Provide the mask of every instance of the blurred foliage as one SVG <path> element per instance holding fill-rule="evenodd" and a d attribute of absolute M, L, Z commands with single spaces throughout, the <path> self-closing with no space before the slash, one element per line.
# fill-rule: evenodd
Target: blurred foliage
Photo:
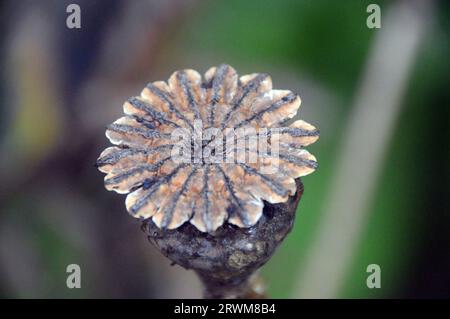
<path fill-rule="evenodd" d="M 366 8 L 370 1 L 348 1 L 344 3 L 333 1 L 298 1 L 294 0 L 278 1 L 263 0 L 258 2 L 233 0 L 216 2 L 205 7 L 198 18 L 187 26 L 190 31 L 186 39 L 190 47 L 200 49 L 211 48 L 244 65 L 243 61 L 257 61 L 263 65 L 287 66 L 297 72 L 307 72 L 311 78 L 348 95 L 356 82 L 373 32 L 364 27 L 366 22 Z"/>

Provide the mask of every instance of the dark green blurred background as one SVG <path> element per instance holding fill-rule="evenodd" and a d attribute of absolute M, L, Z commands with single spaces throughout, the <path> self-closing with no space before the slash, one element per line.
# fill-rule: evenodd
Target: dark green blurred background
<path fill-rule="evenodd" d="M 275 88 L 294 90 L 302 97 L 300 117 L 321 129 L 320 141 L 308 149 L 319 159 L 318 172 L 304 178 L 305 193 L 300 203 L 295 228 L 272 259 L 262 270 L 270 296 L 278 298 L 316 297 L 384 298 L 399 297 L 450 297 L 449 121 L 450 93 L 450 7 L 448 1 L 269 1 L 265 0 L 239 1 L 49 0 L 35 1 L 19 0 L 0 2 L 1 47 L 0 124 L 0 297 L 16 298 L 141 297 L 200 297 L 201 286 L 192 273 L 171 265 L 147 242 L 138 222 L 126 213 L 123 196 L 108 192 L 103 188 L 103 175 L 94 168 L 95 159 L 108 144 L 104 134 L 105 126 L 120 116 L 122 103 L 130 96 L 137 95 L 147 82 L 167 79 L 176 69 L 193 68 L 203 73 L 211 66 L 225 62 L 232 65 L 241 75 L 256 72 L 270 72 Z M 71 30 L 66 27 L 66 6 L 74 1 L 82 10 L 82 28 Z M 368 289 L 366 285 L 366 266 L 374 263 L 380 265 L 382 272 L 382 289 Z M 66 288 L 66 265 L 78 263 L 82 270 L 82 289 Z M 382 29 L 368 29 L 366 6 L 375 2 L 381 6 Z M 349 167 L 362 168 L 356 177 L 348 173 Z"/>

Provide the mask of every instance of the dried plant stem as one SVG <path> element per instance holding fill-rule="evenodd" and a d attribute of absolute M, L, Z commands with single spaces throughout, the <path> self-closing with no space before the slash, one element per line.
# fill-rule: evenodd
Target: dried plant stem
<path fill-rule="evenodd" d="M 225 281 L 217 280 L 205 273 L 197 273 L 202 282 L 204 287 L 203 295 L 205 299 L 262 299 L 267 298 L 264 283 L 258 270 L 247 278 L 238 281 L 234 280 Z"/>

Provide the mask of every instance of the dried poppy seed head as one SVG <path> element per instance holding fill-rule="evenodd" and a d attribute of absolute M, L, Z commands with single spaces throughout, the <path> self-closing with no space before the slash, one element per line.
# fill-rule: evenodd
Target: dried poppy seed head
<path fill-rule="evenodd" d="M 282 125 L 297 114 L 301 99 L 290 91 L 273 89 L 270 77 L 265 74 L 252 74 L 239 77 L 233 68 L 227 65 L 209 68 L 203 77 L 193 69 L 174 72 L 167 83 L 161 81 L 148 84 L 139 96 L 128 99 L 123 106 L 125 115 L 107 127 L 106 136 L 116 146 L 105 149 L 97 161 L 98 169 L 107 174 L 105 178 L 105 188 L 127 195 L 126 208 L 132 216 L 146 220 L 150 218 L 161 229 L 176 229 L 188 221 L 202 232 L 214 232 L 226 222 L 244 228 L 254 226 L 262 216 L 264 201 L 272 204 L 284 203 L 297 192 L 295 179 L 313 172 L 317 166 L 315 157 L 302 148 L 318 140 L 319 133 L 316 128 L 300 119 L 286 127 Z M 181 145 L 191 152 L 180 161 L 176 156 Z M 174 132 L 184 132 L 190 138 L 189 142 L 176 140 Z M 257 148 L 250 147 L 245 142 L 256 141 Z"/>

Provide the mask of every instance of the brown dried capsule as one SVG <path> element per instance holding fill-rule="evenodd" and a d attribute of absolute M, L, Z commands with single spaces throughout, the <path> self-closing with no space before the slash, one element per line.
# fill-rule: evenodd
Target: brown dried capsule
<path fill-rule="evenodd" d="M 267 74 L 252 74 L 239 77 L 233 68 L 227 65 L 209 68 L 203 77 L 194 70 L 176 71 L 167 82 L 155 82 L 147 85 L 139 97 L 130 98 L 123 106 L 125 115 L 107 127 L 106 135 L 115 146 L 105 149 L 97 160 L 98 169 L 107 174 L 105 178 L 105 188 L 127 195 L 126 208 L 132 216 L 146 220 L 151 219 L 160 229 L 176 229 L 188 221 L 202 232 L 212 233 L 227 222 L 243 229 L 256 224 L 262 215 L 264 202 L 272 204 L 284 203 L 297 192 L 295 179 L 313 172 L 317 166 L 315 157 L 302 148 L 318 140 L 319 131 L 301 119 L 284 128 L 283 123 L 295 116 L 300 105 L 300 97 L 288 90 L 273 90 L 271 79 Z M 182 158 L 178 158 L 180 147 L 191 151 Z M 183 131 L 190 140 L 173 138 Z"/>

